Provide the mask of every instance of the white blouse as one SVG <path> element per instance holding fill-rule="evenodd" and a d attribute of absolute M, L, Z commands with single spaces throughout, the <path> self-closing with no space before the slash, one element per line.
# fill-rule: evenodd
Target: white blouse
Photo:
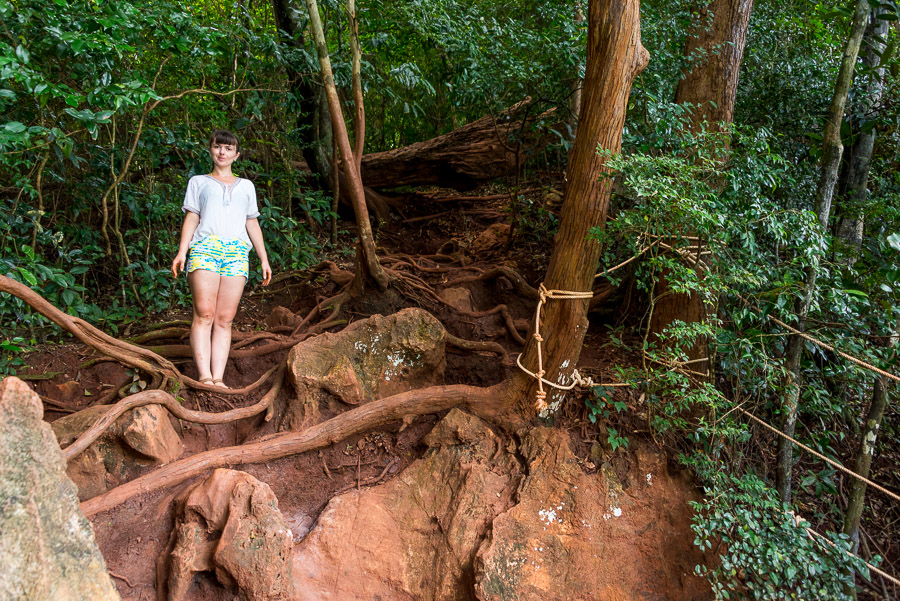
<path fill-rule="evenodd" d="M 260 214 L 258 208 L 255 187 L 250 180 L 239 178 L 229 186 L 209 175 L 196 175 L 189 180 L 182 209 L 185 213 L 189 211 L 200 215 L 200 222 L 190 242 L 190 247 L 212 235 L 228 240 L 241 240 L 252 245 L 246 229 L 246 219 L 257 218 Z"/>

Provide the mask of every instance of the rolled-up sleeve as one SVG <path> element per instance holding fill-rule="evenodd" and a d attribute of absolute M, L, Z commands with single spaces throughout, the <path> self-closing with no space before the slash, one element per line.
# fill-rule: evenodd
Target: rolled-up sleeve
<path fill-rule="evenodd" d="M 200 216 L 201 211 L 200 207 L 199 188 L 197 181 L 193 178 L 189 182 L 186 191 L 182 209 L 183 213 L 192 212 Z"/>
<path fill-rule="evenodd" d="M 247 208 L 247 219 L 259 218 L 260 213 L 258 207 L 256 192 L 253 183 L 248 181 L 250 188 L 248 197 Z"/>

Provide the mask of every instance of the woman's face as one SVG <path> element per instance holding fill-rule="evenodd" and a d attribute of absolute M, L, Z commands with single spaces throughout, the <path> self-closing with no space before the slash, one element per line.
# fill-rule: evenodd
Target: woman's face
<path fill-rule="evenodd" d="M 213 163 L 219 168 L 230 167 L 240 154 L 237 150 L 235 145 L 214 142 L 210 148 L 210 153 Z"/>

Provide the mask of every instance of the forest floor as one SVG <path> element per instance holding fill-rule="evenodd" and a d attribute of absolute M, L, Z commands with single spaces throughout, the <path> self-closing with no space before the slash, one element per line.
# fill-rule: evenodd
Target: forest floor
<path fill-rule="evenodd" d="M 546 237 L 547 219 L 558 210 L 560 181 L 549 179 L 531 184 L 519 209 L 514 243 L 508 245 L 506 224 L 510 223 L 509 199 L 497 198 L 504 189 L 481 189 L 469 194 L 481 200 L 441 202 L 438 197 L 458 196 L 445 191 L 414 194 L 402 207 L 403 215 L 377 230 L 377 241 L 383 253 L 420 258 L 438 254 L 455 256 L 463 263 L 488 268 L 503 265 L 514 268 L 534 287 L 540 282 L 552 248 Z M 442 417 L 431 415 L 418 418 L 402 431 L 398 425 L 351 437 L 324 449 L 261 464 L 244 465 L 238 468 L 270 485 L 297 543 L 308 533 L 330 500 L 345 491 L 383 484 L 424 454 L 422 439 Z M 626 491 L 641 484 L 637 455 L 641 449 L 660 450 L 671 473 L 682 475 L 640 494 L 652 494 L 662 502 L 669 498 L 699 499 L 699 491 L 675 460 L 676 448 L 662 448 L 649 431 L 646 406 L 636 392 L 617 387 L 613 400 L 625 402 L 627 410 L 612 414 L 605 424 L 590 421 L 585 391 L 572 393 L 551 427 L 568 433 L 569 445 L 585 475 L 600 472 L 602 463 L 613 470 Z M 175 518 L 172 500 L 197 480 L 138 497 L 92 519 L 98 544 L 123 600 L 155 599 L 157 558 L 166 549 Z M 452 335 L 471 340 L 490 340 L 502 344 L 512 357 L 505 362 L 492 353 L 448 351 L 443 383 L 487 386 L 498 383 L 517 369 L 513 358 L 521 349 L 497 314 L 474 318 L 461 315 L 449 306 L 392 294 L 368 296 L 346 307 L 344 317 L 354 321 L 376 313 L 389 314 L 408 306 L 420 306 L 435 315 Z M 47 422 L 88 407 L 114 387 L 127 390 L 129 382 L 139 386 L 138 378 L 117 363 L 106 361 L 83 367 L 95 354 L 81 345 L 42 349 L 30 354 L 21 375 L 58 373 L 51 378 L 30 381 L 44 401 Z M 593 317 L 578 366 L 597 380 L 614 381 L 613 367 L 639 365 L 639 357 L 611 343 L 609 326 L 624 326 L 626 342 L 640 318 L 640 304 L 627 293 L 613 306 Z M 234 329 L 249 332 L 265 329 L 279 306 L 303 316 L 321 299 L 336 293 L 340 287 L 325 276 L 299 286 L 289 278 L 268 289 L 246 290 Z M 214 448 L 234 445 L 272 433 L 273 425 L 254 417 L 237 423 L 208 426 L 178 422 L 186 456 Z M 468 284 L 473 311 L 482 311 L 505 303 L 522 336 L 533 316 L 535 302 L 518 295 L 508 280 L 500 278 Z M 230 360 L 224 379 L 232 388 L 248 385 L 287 357 L 288 350 Z M 188 408 L 217 412 L 255 403 L 266 393 L 262 388 L 242 398 L 184 389 L 180 395 Z M 194 600 L 238 598 L 221 586 L 212 571 L 196 575 L 187 598 Z M 699 554 L 659 549 L 656 561 L 670 564 L 675 571 L 691 573 Z M 686 550 L 691 550 L 691 509 L 686 502 L 671 508 Z M 705 586 L 695 584 L 682 591 L 648 590 L 643 598 L 680 599 Z M 609 449 L 608 427 L 628 437 L 628 447 Z M 438 292 L 447 278 L 443 273 L 417 274 Z M 190 319 L 190 309 L 186 307 L 157 318 L 161 321 Z M 624 562 L 645 552 L 626 544 L 616 550 Z M 353 271 L 353 256 L 330 256 L 340 267 Z M 177 359 L 185 375 L 197 377 L 191 360 Z M 137 335 L 146 323 L 130 325 L 120 337 Z M 340 223 L 347 230 L 343 247 L 352 248 L 349 223 Z M 622 521 L 649 519 L 632 512 Z M 286 384 L 279 395 L 289 397 L 294 391 Z"/>

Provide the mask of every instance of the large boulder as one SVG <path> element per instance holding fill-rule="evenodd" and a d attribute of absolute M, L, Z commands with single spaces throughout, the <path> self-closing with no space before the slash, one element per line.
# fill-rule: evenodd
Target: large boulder
<path fill-rule="evenodd" d="M 298 344 L 289 352 L 288 369 L 296 391 L 296 398 L 282 409 L 282 428 L 299 430 L 319 422 L 323 412 L 333 415 L 354 406 L 394 394 L 431 385 L 442 380 L 445 364 L 445 345 L 446 333 L 440 322 L 427 311 L 410 307 L 389 316 L 376 315 L 354 323 L 338 333 L 319 335 Z"/>
<path fill-rule="evenodd" d="M 278 507 L 277 500 L 270 487 L 244 472 L 218 468 L 210 477 L 190 490 L 179 502 L 179 517 L 175 527 L 175 538 L 171 554 L 168 582 L 168 598 L 172 601 L 180 601 L 185 598 L 194 573 L 207 570 L 214 571 L 218 580 L 225 586 L 238 589 L 244 597 L 253 601 L 276 601 L 293 599 L 291 572 L 292 533 Z"/>
<path fill-rule="evenodd" d="M 339 601 L 350 599 L 372 599 L 461 601 L 470 599 L 475 576 L 473 560 L 495 516 L 510 507 L 518 482 L 518 465 L 513 455 L 502 448 L 502 442 L 480 419 L 453 409 L 424 440 L 429 447 L 424 456 L 413 463 L 396 478 L 377 487 L 347 493 L 332 499 L 319 518 L 315 527 L 301 542 L 294 552 L 294 578 L 298 600 Z"/>
<path fill-rule="evenodd" d="M 180 457 L 183 452 L 183 443 L 171 423 L 167 410 L 160 405 L 147 405 L 125 413 L 120 417 L 95 441 L 87 449 L 70 460 L 67 471 L 69 477 L 77 485 L 80 499 L 85 500 L 101 494 L 118 485 L 142 475 L 148 467 L 167 463 Z M 60 445 L 64 447 L 72 443 L 110 409 L 111 405 L 98 405 L 53 421 L 52 427 Z"/>
<path fill-rule="evenodd" d="M 690 501 L 697 498 L 695 487 L 678 472 L 671 473 L 663 456 L 648 448 L 638 448 L 629 477 L 630 485 L 625 489 L 607 464 L 597 474 L 584 473 L 569 447 L 567 432 L 538 427 L 523 434 L 520 450 L 527 464 L 526 475 L 520 487 L 517 505 L 494 520 L 490 535 L 478 553 L 475 589 L 478 599 L 485 601 L 617 601 L 621 599 L 700 601 L 713 598 L 706 580 L 694 574 L 694 566 L 705 562 L 702 554 L 692 543 Z"/>
<path fill-rule="evenodd" d="M 79 509 L 76 487 L 66 476 L 66 464 L 50 426 L 42 421 L 43 409 L 40 397 L 18 378 L 8 377 L 0 381 L 0 599 L 14 599 L 22 601 L 119 600 L 118 595 L 106 571 L 104 560 L 95 544 L 92 527 Z"/>

